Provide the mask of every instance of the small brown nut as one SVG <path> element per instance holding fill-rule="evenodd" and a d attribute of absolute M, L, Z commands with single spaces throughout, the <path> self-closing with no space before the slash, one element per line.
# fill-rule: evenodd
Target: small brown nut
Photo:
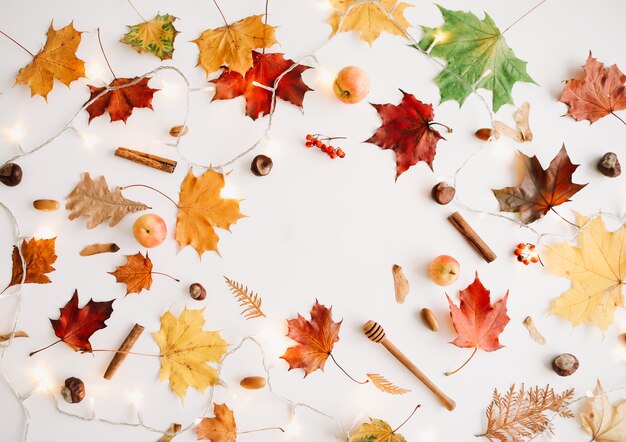
<path fill-rule="evenodd" d="M 619 343 L 626 345 L 626 333 L 623 333 L 619 335 L 618 338 Z"/>
<path fill-rule="evenodd" d="M 568 353 L 564 353 L 554 358 L 552 365 L 553 370 L 560 376 L 569 376 L 573 374 L 579 367 L 579 362 L 577 358 L 573 355 Z"/>
<path fill-rule="evenodd" d="M 271 158 L 265 155 L 257 155 L 253 160 L 251 164 L 251 170 L 254 175 L 259 176 L 265 176 L 269 174 L 273 166 L 273 162 Z"/>
<path fill-rule="evenodd" d="M 0 168 L 0 182 L 7 186 L 12 187 L 17 185 L 21 182 L 22 178 L 22 171 L 21 167 L 17 164 L 13 163 L 7 163 Z"/>
<path fill-rule="evenodd" d="M 38 210 L 45 211 L 54 211 L 59 209 L 60 205 L 58 201 L 50 199 L 40 199 L 33 201 L 33 207 Z"/>
<path fill-rule="evenodd" d="M 433 187 L 431 193 L 432 198 L 440 205 L 445 205 L 451 202 L 455 195 L 455 188 L 449 184 L 445 182 L 440 182 Z"/>
<path fill-rule="evenodd" d="M 256 376 L 244 377 L 240 382 L 240 386 L 247 389 L 251 389 L 251 390 L 264 388 L 266 384 L 266 380 L 264 377 Z"/>
<path fill-rule="evenodd" d="M 434 332 L 438 331 L 439 326 L 434 314 L 431 310 L 427 308 L 423 308 L 421 311 L 421 316 L 425 324 L 430 330 Z"/>
<path fill-rule="evenodd" d="M 475 136 L 480 139 L 484 141 L 486 141 L 491 137 L 492 133 L 492 129 L 488 128 L 481 128 L 475 132 Z"/>
<path fill-rule="evenodd" d="M 71 377 L 66 379 L 64 385 L 61 390 L 61 393 L 64 399 L 69 403 L 79 403 L 84 399 L 85 395 L 85 387 L 83 381 L 80 379 L 75 377 Z"/>
<path fill-rule="evenodd" d="M 601 158 L 597 164 L 597 169 L 604 175 L 611 178 L 618 177 L 621 173 L 621 167 L 620 163 L 616 154 L 612 152 L 606 152 Z"/>
<path fill-rule="evenodd" d="M 204 287 L 199 283 L 194 283 L 190 285 L 189 290 L 190 296 L 194 299 L 200 301 L 205 299 L 206 297 L 206 291 Z"/>
<path fill-rule="evenodd" d="M 180 125 L 176 125 L 171 128 L 169 132 L 170 136 L 175 137 L 183 136 L 187 134 L 189 130 L 187 126 Z"/>

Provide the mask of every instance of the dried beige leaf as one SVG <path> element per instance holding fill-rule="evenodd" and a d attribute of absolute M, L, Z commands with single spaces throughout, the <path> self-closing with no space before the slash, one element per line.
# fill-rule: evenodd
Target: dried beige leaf
<path fill-rule="evenodd" d="M 602 386 L 598 380 L 593 396 L 588 398 L 582 408 L 580 414 L 582 422 L 582 428 L 593 437 L 592 441 L 597 442 L 620 442 L 626 440 L 626 401 L 622 401 L 616 405 L 611 404 Z"/>
<path fill-rule="evenodd" d="M 110 191 L 103 175 L 94 180 L 93 181 L 87 171 L 81 175 L 81 180 L 67 197 L 66 209 L 71 211 L 68 217 L 70 221 L 83 215 L 88 217 L 87 228 L 91 229 L 108 220 L 109 226 L 115 226 L 127 214 L 149 209 L 147 205 L 124 198 L 121 193 L 121 188 L 117 187 Z"/>
<path fill-rule="evenodd" d="M 404 303 L 409 292 L 409 284 L 408 280 L 405 275 L 401 266 L 394 264 L 392 268 L 396 301 L 401 304 Z"/>
<path fill-rule="evenodd" d="M 174 424 L 171 424 L 167 431 L 167 434 L 165 434 L 156 442 L 171 442 L 177 435 L 181 430 L 182 429 L 182 425 L 177 423 L 172 423 Z"/>
<path fill-rule="evenodd" d="M 529 102 L 525 102 L 517 109 L 515 116 L 515 121 L 516 125 L 520 132 L 521 137 L 521 141 L 532 141 L 533 135 L 529 125 L 529 118 L 530 106 Z"/>
<path fill-rule="evenodd" d="M 381 375 L 377 374 L 367 374 L 367 376 L 374 386 L 380 390 L 386 393 L 394 395 L 401 395 L 410 392 L 410 390 L 399 387 L 390 382 L 386 378 Z"/>
<path fill-rule="evenodd" d="M 16 331 L 13 333 L 13 337 L 16 338 L 25 337 L 29 337 L 29 336 L 26 332 L 20 331 Z M 9 340 L 11 337 L 11 333 L 7 333 L 5 334 L 0 334 L 0 342 L 4 342 Z"/>
<path fill-rule="evenodd" d="M 524 325 L 527 329 L 531 338 L 536 342 L 541 345 L 545 345 L 546 341 L 542 334 L 538 330 L 535 325 L 532 316 L 527 316 L 523 322 Z"/>

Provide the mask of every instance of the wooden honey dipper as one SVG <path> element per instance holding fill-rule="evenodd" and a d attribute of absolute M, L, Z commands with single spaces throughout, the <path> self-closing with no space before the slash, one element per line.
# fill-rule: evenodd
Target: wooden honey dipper
<path fill-rule="evenodd" d="M 455 402 L 441 391 L 432 381 L 409 360 L 396 346 L 387 339 L 384 329 L 379 324 L 374 321 L 370 320 L 363 325 L 362 329 L 366 336 L 372 341 L 376 343 L 380 343 L 400 362 L 415 376 L 430 390 L 449 411 L 453 411 L 456 406 Z"/>

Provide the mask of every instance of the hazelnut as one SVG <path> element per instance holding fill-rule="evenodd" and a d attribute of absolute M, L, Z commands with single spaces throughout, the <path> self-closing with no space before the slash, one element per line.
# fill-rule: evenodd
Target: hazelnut
<path fill-rule="evenodd" d="M 251 166 L 251 170 L 254 175 L 259 176 L 265 176 L 269 174 L 273 166 L 273 162 L 271 158 L 265 155 L 257 155 L 252 161 Z"/>
<path fill-rule="evenodd" d="M 61 390 L 61 393 L 64 399 L 69 403 L 79 403 L 84 399 L 85 395 L 85 387 L 83 382 L 81 379 L 74 377 L 70 377 L 65 380 L 65 383 Z"/>
<path fill-rule="evenodd" d="M 200 301 L 204 300 L 206 297 L 206 291 L 204 287 L 199 283 L 194 283 L 190 285 L 189 290 L 190 296 L 194 299 Z"/>
<path fill-rule="evenodd" d="M 455 195 L 455 188 L 449 184 L 445 182 L 440 182 L 433 187 L 431 193 L 432 198 L 440 205 L 445 205 L 451 202 Z"/>
<path fill-rule="evenodd" d="M 560 376 L 569 376 L 576 372 L 579 367 L 579 362 L 577 358 L 573 355 L 568 353 L 564 353 L 554 358 L 552 365 L 553 370 Z"/>
<path fill-rule="evenodd" d="M 621 173 L 621 167 L 620 163 L 616 154 L 612 152 L 606 152 L 601 158 L 597 164 L 597 169 L 604 175 L 611 178 L 618 177 Z"/>
<path fill-rule="evenodd" d="M 188 132 L 188 127 L 186 126 L 180 125 L 176 125 L 171 128 L 169 132 L 170 136 L 175 137 L 183 136 L 187 134 Z"/>
<path fill-rule="evenodd" d="M 21 182 L 22 178 L 22 171 L 21 167 L 17 164 L 13 163 L 5 163 L 0 169 L 0 182 L 7 186 L 12 187 L 17 185 Z"/>
<path fill-rule="evenodd" d="M 240 386 L 246 389 L 259 389 L 264 388 L 266 384 L 266 380 L 264 377 L 256 376 L 244 377 L 240 382 Z"/>
<path fill-rule="evenodd" d="M 488 128 L 481 128 L 475 132 L 475 136 L 481 140 L 486 141 L 491 137 L 492 133 L 492 129 Z"/>

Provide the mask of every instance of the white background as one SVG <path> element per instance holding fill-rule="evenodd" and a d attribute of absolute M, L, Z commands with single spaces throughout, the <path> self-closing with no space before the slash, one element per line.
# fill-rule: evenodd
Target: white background
<path fill-rule="evenodd" d="M 26 285 L 20 327 L 32 337 L 16 340 L 7 353 L 7 371 L 22 394 L 35 387 L 34 372 L 44 369 L 56 388 L 68 376 L 82 377 L 99 417 L 133 422 L 136 417 L 127 395 L 139 391 L 145 422 L 165 430 L 173 421 L 187 425 L 196 419 L 208 395 L 190 389 L 183 404 L 158 377 L 159 361 L 148 357 L 129 357 L 111 382 L 101 379 L 110 354 L 82 355 L 60 344 L 30 359 L 27 353 L 55 339 L 49 323 L 77 287 L 81 301 L 117 299 L 109 325 L 91 338 L 93 348 L 116 348 L 136 321 L 147 328 L 133 350 L 152 354 L 159 351 L 151 336 L 164 312 L 203 307 L 208 329 L 217 330 L 234 346 L 246 335 L 257 335 L 264 344 L 276 392 L 333 415 L 345 429 L 369 416 L 387 420 L 393 427 L 403 421 L 418 402 L 423 406 L 401 432 L 412 442 L 469 441 L 485 429 L 484 411 L 495 387 L 504 391 L 511 383 L 550 384 L 558 390 L 574 387 L 579 398 L 600 378 L 607 389 L 625 385 L 624 355 L 619 353 L 616 336 L 626 328 L 623 310 L 607 333 L 585 326 L 572 329 L 567 321 L 547 314 L 551 300 L 570 286 L 567 280 L 551 276 L 538 265 L 524 267 L 511 256 L 517 242 L 536 241 L 533 233 L 505 220 L 463 212 L 500 257 L 487 265 L 445 220 L 456 205 L 438 206 L 429 197 L 430 188 L 442 177 L 450 176 L 482 143 L 471 135 L 490 121 L 478 98 L 471 96 L 460 110 L 454 101 L 438 106 L 437 66 L 396 36 L 384 35 L 370 47 L 351 32 L 338 36 L 317 53 L 320 69 L 307 71 L 303 79 L 316 91 L 305 94 L 304 111 L 279 100 L 271 140 L 258 150 L 275 159 L 271 175 L 259 179 L 249 172 L 250 155 L 234 165 L 223 194 L 240 198 L 245 217 L 229 232 L 219 231 L 221 256 L 206 252 L 201 261 L 190 247 L 179 252 L 173 236 L 176 211 L 169 201 L 146 189 L 131 189 L 124 194 L 149 205 L 166 220 L 170 234 L 165 244 L 149 252 L 156 269 L 180 277 L 181 284 L 156 276 L 151 290 L 124 297 L 125 287 L 107 273 L 140 249 L 130 233 L 136 215 L 129 216 L 113 229 L 105 225 L 87 231 L 84 218 L 70 222 L 65 210 L 49 213 L 35 211 L 30 203 L 37 198 L 64 200 L 84 171 L 105 176 L 111 186 L 147 183 L 176 198 L 187 167 L 181 163 L 172 176 L 113 157 L 115 147 L 124 146 L 175 158 L 168 129 L 181 121 L 184 111 L 183 83 L 170 73 L 152 80 L 150 86 L 167 88 L 153 97 L 154 111 L 136 110 L 125 125 L 101 116 L 88 125 L 86 112 L 73 123 L 80 135 L 70 132 L 39 153 L 19 161 L 24 171 L 24 181 L 16 188 L 0 187 L 0 199 L 14 211 L 24 236 L 57 236 L 57 259 L 51 285 Z M 622 213 L 625 208 L 624 176 L 609 180 L 595 171 L 595 162 L 606 150 L 624 154 L 626 127 L 610 116 L 591 126 L 562 116 L 567 108 L 558 102 L 563 80 L 579 75 L 590 49 L 599 60 L 626 68 L 625 4 L 619 0 L 591 3 L 580 0 L 551 0 L 507 32 L 506 39 L 538 84 L 516 84 L 512 93 L 517 104 L 530 101 L 534 142 L 518 146 L 504 140 L 484 148 L 459 176 L 458 195 L 473 209 L 498 210 L 490 189 L 514 184 L 513 161 L 516 148 L 537 156 L 546 166 L 564 142 L 574 163 L 581 164 L 574 181 L 590 184 L 558 211 L 573 220 L 573 211 Z M 0 28 L 35 52 L 42 44 L 51 18 L 58 29 L 71 21 L 85 34 L 77 55 L 86 61 L 90 74 L 111 81 L 97 44 L 95 29 L 100 26 L 107 55 L 119 77 L 141 75 L 160 64 L 156 57 L 138 54 L 117 41 L 138 18 L 125 1 L 63 1 L 4 2 Z M 451 254 L 461 262 L 462 276 L 446 292 L 453 297 L 478 274 L 497 300 L 508 288 L 510 323 L 501 336 L 505 348 L 493 353 L 480 352 L 464 370 L 449 379 L 441 374 L 458 366 L 472 352 L 448 344 L 454 338 L 443 289 L 429 281 L 426 271 L 429 260 L 440 254 Z M 88 98 L 87 79 L 74 82 L 69 90 L 58 82 L 46 102 L 23 86 L 12 87 L 17 70 L 31 60 L 20 48 L 1 37 L 0 96 L 0 162 L 17 152 L 7 133 L 17 126 L 23 131 L 22 145 L 28 150 L 55 133 Z M 237 384 L 244 375 L 263 375 L 258 349 L 248 344 L 224 365 L 223 380 L 230 388 L 216 388 L 216 399 L 234 409 L 240 430 L 279 425 L 290 428 L 289 436 L 274 432 L 241 435 L 241 441 L 333 441 L 339 435 L 332 421 L 301 408 L 290 425 L 288 407 L 265 391 L 243 391 Z M 367 102 L 398 104 L 400 88 L 435 106 L 436 120 L 455 128 L 438 146 L 433 173 L 421 162 L 395 181 L 394 154 L 364 142 L 380 124 L 379 116 Z M 332 364 L 302 380 L 301 370 L 287 371 L 287 364 L 278 358 L 291 343 L 283 336 L 285 319 L 307 314 L 315 299 L 332 306 L 335 319 L 344 319 L 333 355 L 358 379 L 368 372 L 380 373 L 413 392 L 398 398 L 351 382 Z M 223 162 L 250 145 L 265 128 L 266 118 L 253 122 L 243 114 L 244 99 L 209 103 L 213 92 L 199 91 L 191 95 L 190 133 L 182 141 L 182 150 L 197 162 Z M 271 49 L 297 60 L 321 46 L 328 39 L 328 8 L 320 1 L 271 1 L 269 23 L 276 26 L 280 45 Z M 32 416 L 31 441 L 155 441 L 159 436 L 144 430 L 83 422 L 55 413 L 49 398 L 37 393 L 26 402 Z M 196 87 L 205 87 L 205 73 L 196 65 L 198 47 L 191 42 L 204 30 L 222 25 L 216 9 L 210 1 L 135 1 L 144 16 L 166 11 L 180 18 L 174 60 L 165 63 L 179 67 Z M 390 339 L 459 404 L 452 414 L 439 405 L 430 393 L 381 348 L 365 339 L 359 327 L 370 318 L 383 324 Z M 342 66 L 361 65 L 372 77 L 371 93 L 366 101 L 352 106 L 339 103 L 328 89 L 328 78 Z M 488 12 L 502 30 L 534 5 L 535 1 L 440 1 L 446 8 Z M 242 282 L 262 295 L 268 319 L 245 321 L 222 279 L 223 274 Z M 1 441 L 21 440 L 24 420 L 19 405 L 3 382 L 0 386 Z M 346 136 L 346 159 L 334 161 L 303 146 L 303 136 L 311 131 Z M 406 12 L 416 39 L 421 35 L 418 25 L 438 26 L 443 20 L 430 1 L 420 1 Z M 11 226 L 4 215 L 0 220 L 0 281 L 10 279 Z M 226 18 L 233 21 L 264 10 L 261 0 L 221 1 Z M 573 377 L 559 378 L 549 368 L 552 358 L 562 352 L 576 353 L 582 365 Z M 395 262 L 403 266 L 412 285 L 405 305 L 395 303 L 390 269 Z M 588 441 L 577 420 L 556 420 L 557 441 Z M 86 244 L 111 241 L 121 245 L 120 253 L 82 258 L 77 254 Z M 574 233 L 552 213 L 533 225 L 540 232 Z M 432 308 L 442 325 L 438 334 L 426 330 L 416 314 L 424 306 Z M 531 340 L 521 321 L 532 314 L 548 342 L 542 347 Z M 6 331 L 15 312 L 16 298 L 0 300 L 0 331 Z M 188 283 L 199 281 L 209 290 L 206 302 L 194 302 L 187 294 Z M 90 400 L 77 405 L 61 404 L 67 411 L 89 415 Z M 497 117 L 512 125 L 513 106 L 503 106 Z M 613 401 L 626 396 L 623 389 L 611 395 Z M 175 440 L 194 441 L 193 431 Z M 98 140 L 87 148 L 80 137 Z"/>

